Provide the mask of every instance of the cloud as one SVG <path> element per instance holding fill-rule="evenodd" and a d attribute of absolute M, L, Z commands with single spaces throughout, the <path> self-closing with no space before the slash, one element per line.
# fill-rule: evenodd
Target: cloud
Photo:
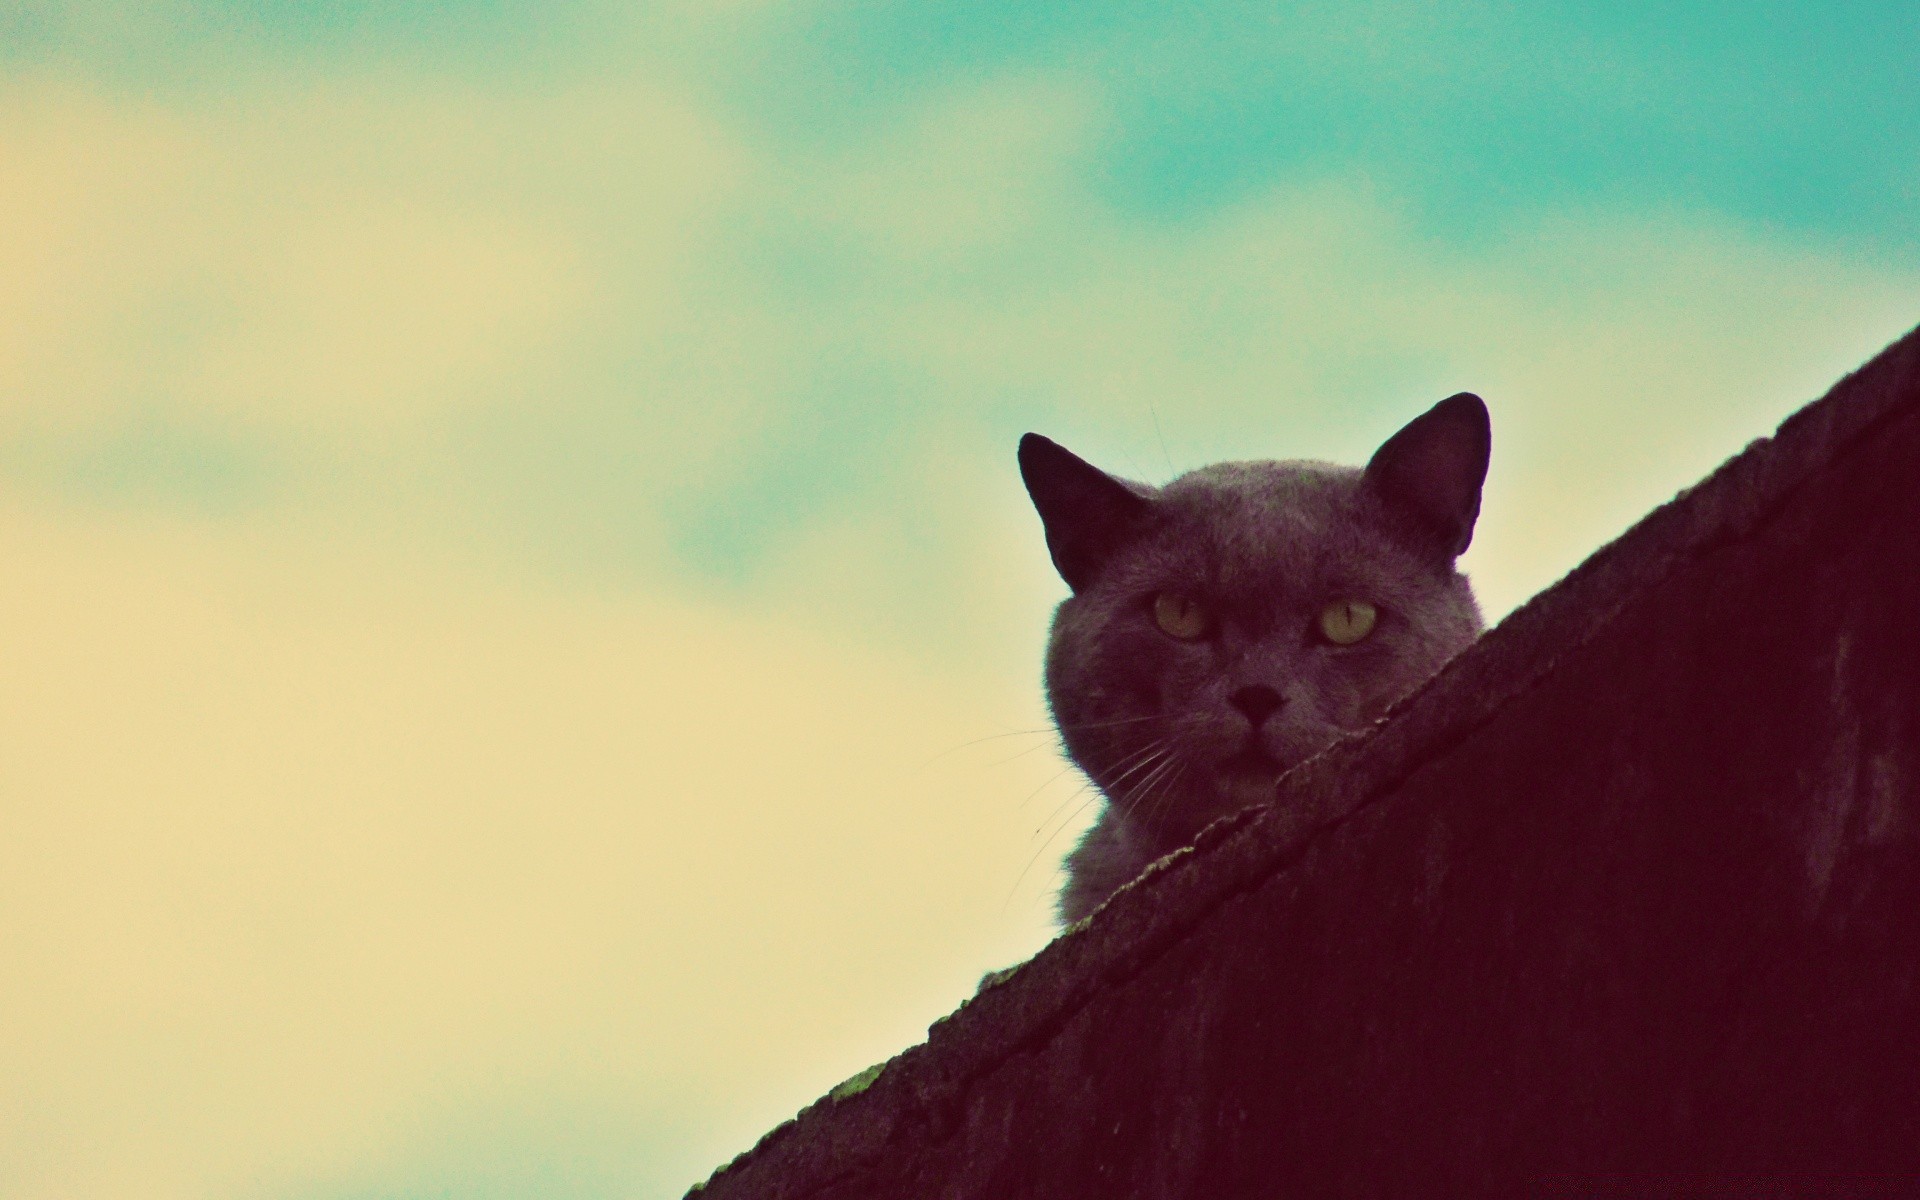
<path fill-rule="evenodd" d="M 641 1089 L 610 1089 L 603 1080 L 562 1079 L 524 1085 L 509 1095 L 449 1104 L 448 1111 L 420 1114 L 395 1128 L 389 1144 L 359 1160 L 335 1165 L 289 1186 L 242 1190 L 261 1200 L 381 1200 L 457 1196 L 465 1200 L 516 1200 L 537 1196 L 547 1200 L 629 1200 L 634 1197 L 677 1197 L 705 1173 L 706 1160 L 687 1155 L 688 1144 L 702 1144 L 698 1113 L 687 1108 L 650 1108 Z"/>
<path fill-rule="evenodd" d="M 975 687 L 872 651 L 853 627 L 831 638 L 767 617 L 662 602 L 503 594 L 464 579 L 328 545 L 239 544 L 187 524 L 47 519 L 0 511 L 0 541 L 19 575 L 0 602 L 14 640 L 0 697 L 10 795 L 0 946 L 12 968 L 0 1002 L 0 1112 L 0 1169 L 15 1196 L 279 1194 L 385 1162 L 402 1175 L 424 1150 L 400 1132 L 457 1096 L 622 1095 L 703 1118 L 661 1166 L 686 1182 L 833 1081 L 913 1040 L 987 969 L 1029 951 L 1043 934 L 1046 873 L 1020 875 L 1053 802 L 1019 803 L 1058 771 L 1040 754 L 1002 765 L 962 746 L 1005 716 L 1038 722 L 1022 680 Z M 611 1112 L 623 1129 L 653 1118 Z"/>
<path fill-rule="evenodd" d="M 195 69 L 232 69 L 239 62 L 279 59 L 282 67 L 307 59 L 406 58 L 415 70 L 430 66 L 526 64 L 543 50 L 574 49 L 580 21 L 599 7 L 579 3 L 534 4 L 516 0 L 432 0 L 406 6 L 345 0 L 323 3 L 276 0 L 20 0 L 0 18 L 0 65 L 55 65 L 101 77 L 149 83 L 170 78 L 177 82 Z"/>
<path fill-rule="evenodd" d="M 789 135 L 834 141 L 893 117 L 897 106 L 869 104 L 871 95 L 923 95 L 963 81 L 1047 69 L 1074 74 L 1117 119 L 1098 156 L 1101 199 L 1122 211 L 1174 222 L 1237 203 L 1290 180 L 1363 173 L 1401 200 L 1429 233 L 1460 239 L 1570 203 L 1676 204 L 1815 236 L 1873 241 L 1882 254 L 1910 255 L 1909 217 L 1917 198 L 1911 126 L 1887 115 L 1912 110 L 1920 94 L 1910 63 L 1917 39 L 1904 5 L 1885 2 L 1857 6 L 1842 23 L 1805 9 L 1755 13 L 1735 21 L 1708 5 L 1586 7 L 1458 5 L 1444 9 L 1392 0 L 1334 6 L 1209 4 L 1171 9 L 1071 2 L 1008 20 L 1002 7 L 973 0 L 932 0 L 878 12 L 862 6 L 806 9 L 790 52 L 755 92 Z M 1889 152 L 1888 136 L 1904 140 L 1905 153 Z"/>
<path fill-rule="evenodd" d="M 847 569 L 867 580 L 864 624 L 911 631 L 915 596 L 952 592 L 975 563 L 926 552 L 978 522 L 986 497 L 1013 492 L 1006 449 L 1025 428 L 1043 427 L 1118 471 L 1158 477 L 1215 457 L 1360 457 L 1421 405 L 1463 386 L 1494 403 L 1502 446 L 1477 565 L 1495 612 L 1506 609 L 1900 329 L 1912 274 L 1892 263 L 1681 207 L 1589 206 L 1507 221 L 1498 237 L 1440 242 L 1396 196 L 1350 174 L 1299 180 L 1176 224 L 1138 219 L 1101 199 L 1097 155 L 1119 118 L 1068 72 L 1011 76 L 929 94 L 871 137 L 826 153 L 764 143 L 684 89 L 627 80 L 480 92 L 454 81 L 311 86 L 200 105 L 135 101 L 83 88 L 17 83 L 8 94 L 0 166 L 10 180 L 0 259 L 20 283 L 0 329 L 0 465 L 21 485 L 114 505 L 157 503 L 330 524 L 563 576 L 781 591 L 817 611 L 833 581 L 795 576 L 793 547 L 840 526 L 874 556 Z M 879 534 L 900 511 L 919 513 L 915 528 Z M 944 492 L 923 484 L 957 455 Z"/>
<path fill-rule="evenodd" d="M 684 103 L 635 85 L 512 98 L 393 85 L 263 88 L 211 104 L 160 104 L 36 78 L 0 91 L 1 264 L 14 284 L 0 304 L 0 434 L 43 481 L 69 493 L 121 496 L 93 466 L 109 446 L 131 446 L 145 436 L 220 442 L 233 460 L 255 463 L 250 481 L 280 497 L 363 489 L 369 476 L 413 474 L 446 412 L 500 404 L 575 386 L 554 364 L 582 348 L 604 350 L 602 314 L 624 293 L 622 336 L 668 338 L 681 255 L 699 242 L 703 208 L 733 187 L 726 141 Z M 205 471 L 147 472 L 156 489 L 177 475 L 183 493 L 198 493 Z"/>
<path fill-rule="evenodd" d="M 1496 411 L 1495 475 L 1469 567 L 1498 614 L 1861 360 L 1912 320 L 1913 270 L 1862 240 L 1794 233 L 1699 202 L 1614 195 L 1490 210 L 1469 236 L 1448 235 L 1368 156 L 1258 172 L 1204 203 L 1150 212 L 1116 195 L 1112 165 L 1153 133 L 1090 51 L 1049 66 L 1013 52 L 1121 37 L 1110 8 L 1011 28 L 971 13 L 974 38 L 1008 37 L 1005 56 L 963 47 L 860 115 L 802 129 L 822 108 L 756 109 L 745 83 L 774 33 L 816 29 L 806 8 L 686 4 L 645 18 L 675 35 L 642 55 L 613 33 L 579 71 L 409 72 L 370 52 L 371 9 L 345 43 L 257 58 L 227 42 L 217 84 L 143 87 L 48 55 L 0 84 L 0 555 L 9 831 L 0 853 L 0 951 L 18 982 L 0 992 L 0 1172 L 25 1196 L 359 1195 L 452 1181 L 484 1191 L 565 1160 L 589 1165 L 576 1190 L 695 1176 L 840 1077 L 905 1045 L 973 983 L 1043 938 L 1049 871 L 1086 811 L 1042 733 L 972 739 L 1042 724 L 1036 681 L 1046 608 L 1060 594 L 1011 463 L 1016 435 L 1038 428 L 1115 470 L 1154 479 L 1227 456 L 1362 458 L 1406 418 L 1453 389 L 1480 390 Z M 875 20 L 870 48 L 926 32 L 906 10 Z"/>

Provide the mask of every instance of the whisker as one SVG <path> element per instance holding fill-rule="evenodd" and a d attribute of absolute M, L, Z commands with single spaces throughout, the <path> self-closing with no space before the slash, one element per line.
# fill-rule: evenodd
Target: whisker
<path fill-rule="evenodd" d="M 1068 803 L 1082 795 L 1086 797 L 1037 848 L 1026 862 L 1003 903 L 1003 909 L 1011 900 L 1034 865 L 1058 836 L 1093 800 L 1098 794 L 1098 790 L 1088 783 L 1075 791 L 1059 808 L 1064 809 Z M 1036 837 L 1040 830 L 1035 830 Z"/>
<path fill-rule="evenodd" d="M 1083 782 L 1057 804 L 1032 832 L 1041 841 L 1023 866 L 1002 906 L 1009 904 L 1039 860 L 1046 855 L 1058 838 L 1092 805 L 1105 799 L 1121 805 L 1131 815 L 1142 803 L 1158 798 L 1162 783 L 1184 772 L 1184 765 L 1173 752 L 1169 736 L 1155 736 L 1114 763 L 1105 788 L 1083 772 Z M 1167 721 L 1163 714 L 1079 723 L 1062 728 L 1078 732 Z M 1028 794 L 1019 805 L 1022 809 L 1075 765 L 1069 755 L 1069 763 Z M 1034 747 L 1006 758 L 1003 762 L 1029 754 Z"/>
<path fill-rule="evenodd" d="M 1041 824 L 1032 831 L 1031 837 L 1037 838 L 1051 826 L 1053 830 L 1045 836 L 1047 841 L 1068 824 L 1090 803 L 1100 794 L 1090 785 L 1083 785 L 1068 795 Z M 1066 813 L 1064 820 L 1061 813 Z"/>
<path fill-rule="evenodd" d="M 1185 776 L 1188 765 L 1172 752 L 1163 738 L 1157 740 L 1125 759 L 1126 767 L 1114 780 L 1114 791 L 1108 794 L 1089 779 L 1067 797 L 1033 833 L 1037 837 L 1051 826 L 1051 830 L 1026 862 L 1003 903 L 1003 910 L 1017 892 L 1027 876 L 1059 837 L 1090 805 L 1103 798 L 1121 804 L 1131 817 L 1144 805 L 1169 803 L 1175 794 L 1178 781 Z"/>
<path fill-rule="evenodd" d="M 1164 714 L 1155 714 L 1088 722 L 1078 722 L 1070 724 L 1062 724 L 1058 727 L 1063 729 L 1084 730 L 1114 727 L 1150 721 L 1167 719 Z"/>
<path fill-rule="evenodd" d="M 1168 751 L 1169 741 L 1164 738 L 1157 738 L 1150 742 L 1146 746 L 1124 759 L 1116 767 L 1117 773 L 1107 786 L 1110 791 L 1115 792 L 1121 790 L 1129 777 L 1144 768 L 1156 757 Z"/>
<path fill-rule="evenodd" d="M 936 753 L 917 766 L 915 771 L 922 771 L 941 759 L 977 745 L 1010 737 L 1029 736 L 1042 736 L 1055 732 L 1050 728 L 1008 730 L 971 739 Z"/>
<path fill-rule="evenodd" d="M 1031 836 L 1039 836 L 1042 830 L 1054 822 L 1064 808 L 1089 791 L 1097 792 L 1097 787 L 1082 775 L 1082 781 L 1061 801 L 1051 811 L 1032 832 Z"/>
<path fill-rule="evenodd" d="M 1054 842 L 1088 806 L 1101 796 L 1097 788 L 1088 787 L 1087 796 L 1045 840 L 1029 859 L 1016 880 L 1014 887 L 1015 892 L 1032 867 Z M 1009 902 L 1013 893 L 1009 893 Z"/>
<path fill-rule="evenodd" d="M 1016 812 L 1063 775 L 1078 768 L 1070 763 L 1061 768 L 1026 795 L 1016 808 Z"/>
<path fill-rule="evenodd" d="M 1149 824 L 1160 816 L 1177 800 L 1179 786 L 1186 776 L 1188 764 L 1181 762 L 1171 774 L 1159 781 L 1158 791 L 1152 798 L 1152 807 L 1145 819 Z"/>
<path fill-rule="evenodd" d="M 1146 765 L 1148 758 L 1161 749 L 1160 743 L 1154 742 L 1122 760 L 1122 765 L 1126 768 L 1123 772 L 1121 778 Z M 1080 769 L 1069 760 L 1069 764 L 1028 795 L 1019 806 L 1023 808 L 1041 790 L 1050 784 L 1067 770 Z M 1098 790 L 1100 786 L 1089 778 L 1088 785 Z"/>
<path fill-rule="evenodd" d="M 1096 797 L 1106 797 L 1123 792 L 1128 779 L 1144 772 L 1152 772 L 1170 752 L 1163 740 L 1157 739 L 1121 761 L 1123 768 L 1113 781 L 1111 793 L 1089 778 L 1087 785 Z M 1056 808 L 1054 815 L 1045 820 L 1034 832 L 1035 837 L 1059 814 Z"/>
<path fill-rule="evenodd" d="M 1066 730 L 1089 731 L 1163 719 L 1159 714 L 1143 716 L 1024 729 L 1014 729 L 970 739 L 936 753 L 917 765 L 913 770 L 922 771 L 942 759 L 972 747 L 994 741 L 1015 737 L 1058 735 Z M 999 766 L 1012 758 L 1001 760 L 991 765 Z M 1028 750 L 1011 757 L 1016 758 L 1032 751 Z"/>
<path fill-rule="evenodd" d="M 1032 746 L 994 761 L 988 766 L 997 767 L 1005 765 L 1040 750 L 1054 748 L 1050 743 L 1037 743 Z"/>
<path fill-rule="evenodd" d="M 1032 833 L 1037 838 L 1050 826 L 1055 826 L 1041 843 L 1041 849 L 1035 852 L 1035 860 L 1090 804 L 1109 795 L 1089 779 L 1054 810 Z M 1130 757 L 1138 760 L 1115 781 L 1117 789 L 1126 777 L 1142 771 L 1150 773 L 1162 769 L 1170 757 L 1170 753 L 1161 742 L 1156 741 Z M 1086 796 L 1060 821 L 1060 813 L 1082 795 Z"/>
<path fill-rule="evenodd" d="M 1134 772 L 1150 766 L 1154 756 L 1162 751 L 1161 745 L 1157 740 L 1122 761 L 1131 764 L 1122 775 L 1123 779 Z M 1036 837 L 1058 814 L 1060 809 L 1083 791 L 1090 791 L 1096 796 L 1105 796 L 1104 792 L 1096 782 L 1082 772 L 1085 783 L 1058 806 L 1033 832 Z M 1025 798 L 1019 807 L 1024 807 L 1037 794 L 1067 770 L 1078 769 L 1077 764 L 1070 762 L 1058 772 Z"/>
<path fill-rule="evenodd" d="M 1178 760 L 1170 754 L 1159 761 L 1152 772 L 1128 788 L 1126 796 L 1123 802 L 1129 815 L 1136 815 L 1144 802 L 1153 797 L 1155 785 L 1180 766 Z"/>

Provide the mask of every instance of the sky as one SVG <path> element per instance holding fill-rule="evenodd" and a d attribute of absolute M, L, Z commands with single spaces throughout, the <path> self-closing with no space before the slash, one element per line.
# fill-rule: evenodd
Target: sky
<path fill-rule="evenodd" d="M 1441 396 L 1473 389 L 1494 413 L 1494 464 L 1467 572 L 1496 620 L 1920 320 L 1920 20 L 1912 4 L 1806 6 L 1192 3 L 731 0 L 368 3 L 15 0 L 0 10 L 0 1038 L 0 1195 L 17 1199 L 322 1200 L 673 1197 L 838 1081 L 918 1041 L 980 978 L 1046 943 L 1059 859 L 1093 810 L 1047 733 L 1037 670 L 1050 608 L 1063 596 L 1013 468 L 1017 436 L 1037 429 L 1115 472 L 1156 482 L 1223 457 L 1356 461 Z"/>

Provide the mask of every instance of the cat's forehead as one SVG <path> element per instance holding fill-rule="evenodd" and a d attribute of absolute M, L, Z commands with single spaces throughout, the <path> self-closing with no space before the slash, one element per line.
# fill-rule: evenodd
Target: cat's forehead
<path fill-rule="evenodd" d="M 1204 574 L 1215 587 L 1270 596 L 1277 590 L 1312 589 L 1347 579 L 1354 582 L 1412 565 L 1397 545 L 1389 543 L 1358 468 L 1311 461 L 1222 462 L 1185 474 L 1163 488 L 1156 499 L 1164 520 L 1159 550 L 1182 568 Z"/>
<path fill-rule="evenodd" d="M 1168 511 L 1212 521 L 1223 520 L 1237 526 L 1281 526 L 1290 522 L 1304 524 L 1337 516 L 1353 504 L 1363 473 L 1357 468 L 1315 461 L 1295 460 L 1291 461 L 1236 461 L 1216 463 L 1187 473 L 1167 484 L 1160 492 L 1160 500 Z"/>

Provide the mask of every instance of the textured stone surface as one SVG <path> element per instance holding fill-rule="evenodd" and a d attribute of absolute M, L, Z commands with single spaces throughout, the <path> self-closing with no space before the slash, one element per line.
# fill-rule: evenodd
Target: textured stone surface
<path fill-rule="evenodd" d="M 1914 333 L 1516 613 L 1372 733 L 1339 746 L 1283 779 L 1277 804 L 1224 822 L 939 1026 L 862 1088 L 838 1089 L 710 1180 L 701 1197 L 1193 1197 L 1619 1189 L 1650 1180 L 1741 1195 L 1796 1181 L 1920 1179 L 1920 332 Z"/>

